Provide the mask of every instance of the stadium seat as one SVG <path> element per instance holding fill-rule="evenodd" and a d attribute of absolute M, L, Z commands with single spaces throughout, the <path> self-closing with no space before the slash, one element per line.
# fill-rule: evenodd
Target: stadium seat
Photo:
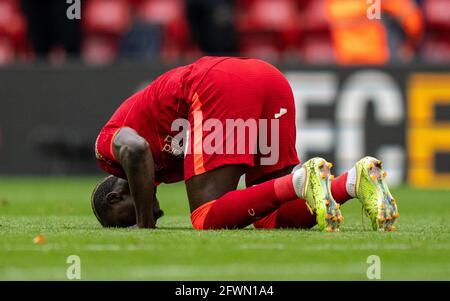
<path fill-rule="evenodd" d="M 238 0 L 236 1 L 236 5 L 238 9 L 239 10 L 245 10 L 256 1 L 259 1 L 257 0 Z"/>
<path fill-rule="evenodd" d="M 145 0 L 126 0 L 131 7 L 131 8 L 135 9 L 139 7 Z"/>
<path fill-rule="evenodd" d="M 306 31 L 320 32 L 324 32 L 329 30 L 329 22 L 327 18 L 326 4 L 326 0 L 306 0 L 303 5 L 304 9 L 302 9 L 301 14 L 301 22 L 302 28 Z"/>
<path fill-rule="evenodd" d="M 177 21 L 184 18 L 184 2 L 180 0 L 144 0 L 139 7 L 138 16 L 143 20 L 151 23 L 155 23 L 163 25 L 167 25 Z"/>
<path fill-rule="evenodd" d="M 117 56 L 118 40 L 113 38 L 104 36 L 90 36 L 84 39 L 82 50 L 82 57 L 85 62 L 89 64 L 96 65 L 100 65 L 112 63 L 116 58 Z"/>
<path fill-rule="evenodd" d="M 240 45 L 240 51 L 243 56 L 258 58 L 272 62 L 276 62 L 280 60 L 281 56 L 281 52 L 279 50 L 273 42 L 269 40 L 248 40 Z"/>
<path fill-rule="evenodd" d="M 238 16 L 236 24 L 237 30 L 240 36 L 240 50 L 246 55 L 256 53 L 258 57 L 269 57 L 271 58 L 280 57 L 281 52 L 296 46 L 299 42 L 301 33 L 299 24 L 300 22 L 296 2 L 291 0 L 256 0 L 238 4 Z M 279 53 L 275 55 L 274 51 Z M 263 38 L 264 42 L 260 43 Z"/>
<path fill-rule="evenodd" d="M 184 1 L 180 0 L 144 0 L 139 7 L 137 17 L 142 21 L 161 26 L 162 32 L 163 32 L 161 53 L 162 57 L 170 61 L 178 59 L 189 46 L 189 32 L 184 10 Z"/>
<path fill-rule="evenodd" d="M 428 26 L 432 28 L 437 28 L 446 29 L 450 30 L 450 19 L 449 15 L 450 9 L 450 0 L 424 0 L 423 6 L 424 8 L 424 13 Z"/>
<path fill-rule="evenodd" d="M 239 30 L 247 31 L 251 30 L 256 31 L 263 30 L 280 31 L 289 30 L 297 28 L 299 23 L 295 1 L 287 0 L 258 0 L 260 1 L 255 1 L 250 5 L 246 11 L 242 11 L 238 23 Z"/>
<path fill-rule="evenodd" d="M 97 34 L 120 35 L 128 28 L 130 21 L 130 10 L 127 2 L 115 0 L 89 0 L 86 4 L 83 21 L 84 30 L 89 34 Z"/>
<path fill-rule="evenodd" d="M 15 51 L 12 43 L 7 39 L 0 39 L 0 66 L 2 66 L 13 63 L 14 62 L 15 56 Z"/>
<path fill-rule="evenodd" d="M 303 36 L 302 37 L 302 44 L 301 55 L 304 62 L 314 64 L 334 63 L 335 59 L 328 18 L 327 15 L 326 0 L 302 0 L 301 11 L 300 10 Z"/>
<path fill-rule="evenodd" d="M 23 46 L 25 40 L 26 32 L 26 23 L 23 17 L 20 12 L 16 1 L 10 0 L 0 0 L 0 36 L 9 39 L 14 45 L 14 47 L 19 47 Z"/>
<path fill-rule="evenodd" d="M 448 35 L 440 35 L 442 36 L 430 34 L 428 35 L 423 44 L 422 51 L 421 50 L 422 58 L 426 61 L 432 63 L 441 63 L 446 62 L 446 63 L 450 62 L 450 40 L 448 39 Z"/>
<path fill-rule="evenodd" d="M 332 63 L 335 61 L 332 42 L 330 36 L 327 34 L 318 34 L 312 35 L 313 34 L 305 36 L 302 51 L 302 57 L 305 63 L 310 64 L 321 64 Z"/>

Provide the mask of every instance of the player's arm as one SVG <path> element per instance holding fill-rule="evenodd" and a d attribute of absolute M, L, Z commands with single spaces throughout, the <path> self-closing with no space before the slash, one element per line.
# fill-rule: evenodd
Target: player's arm
<path fill-rule="evenodd" d="M 137 221 L 138 228 L 155 228 L 154 209 L 153 203 L 154 193 L 154 166 L 153 159 L 148 142 L 134 130 L 130 128 L 125 127 L 120 129 L 114 138 L 112 144 L 114 154 L 117 160 L 121 165 L 127 177 L 131 195 L 134 199 Z"/>

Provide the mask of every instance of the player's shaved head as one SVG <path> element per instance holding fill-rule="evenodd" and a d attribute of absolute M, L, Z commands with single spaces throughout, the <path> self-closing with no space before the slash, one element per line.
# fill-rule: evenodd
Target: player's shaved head
<path fill-rule="evenodd" d="M 97 185 L 92 193 L 91 204 L 93 212 L 102 226 L 107 227 L 128 227 L 134 225 L 136 222 L 135 214 L 133 205 L 128 192 L 128 185 L 126 181 L 114 176 L 108 176 L 99 183 Z"/>
<path fill-rule="evenodd" d="M 108 203 L 106 200 L 106 195 L 111 192 L 114 186 L 117 181 L 117 178 L 113 176 L 108 176 L 99 183 L 95 187 L 91 197 L 91 205 L 93 212 L 100 223 L 105 227 L 105 220 L 103 217 L 105 211 L 107 211 Z"/>

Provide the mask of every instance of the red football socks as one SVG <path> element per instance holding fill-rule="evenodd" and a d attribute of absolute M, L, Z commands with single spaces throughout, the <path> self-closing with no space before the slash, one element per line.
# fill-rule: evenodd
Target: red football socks
<path fill-rule="evenodd" d="M 348 172 L 345 172 L 345 173 L 335 178 L 331 183 L 331 189 L 332 195 L 336 202 L 340 204 L 342 204 L 351 199 L 353 198 L 348 194 L 347 189 L 347 182 Z"/>
<path fill-rule="evenodd" d="M 243 228 L 268 215 L 279 208 L 284 203 L 293 200 L 297 198 L 293 185 L 292 178 L 292 174 L 275 179 L 241 190 L 237 190 L 229 192 L 217 199 L 205 204 L 194 211 L 191 215 L 192 223 L 195 229 L 213 229 L 236 228 Z"/>
<path fill-rule="evenodd" d="M 315 215 L 310 213 L 306 205 L 306 201 L 302 199 L 296 199 L 296 200 L 282 204 L 280 208 L 269 215 L 254 223 L 255 228 L 273 229 L 276 228 L 312 228 L 316 223 Z M 331 183 L 331 189 L 333 197 L 337 203 L 342 204 L 352 198 L 348 193 L 346 188 L 347 176 L 347 172 L 334 179 Z"/>
<path fill-rule="evenodd" d="M 290 202 L 287 202 L 281 205 L 279 209 L 258 221 L 254 223 L 255 228 L 273 229 L 276 228 L 309 228 L 313 227 L 316 223 L 316 219 L 315 214 L 311 214 L 311 213 L 307 207 L 305 200 L 298 198 Z"/>
<path fill-rule="evenodd" d="M 272 180 L 241 190 L 237 190 L 229 192 L 216 200 L 211 201 L 196 209 L 191 215 L 192 223 L 195 229 L 210 229 L 243 228 L 253 223 L 256 228 L 263 228 L 267 229 L 280 228 L 310 228 L 314 226 L 316 222 L 315 215 L 310 213 L 306 205 L 306 201 L 297 197 L 292 182 L 292 174 L 276 179 Z M 334 199 L 341 204 L 352 198 L 348 193 L 346 187 L 347 177 L 347 173 L 344 174 L 334 179 L 331 183 L 331 189 Z"/>

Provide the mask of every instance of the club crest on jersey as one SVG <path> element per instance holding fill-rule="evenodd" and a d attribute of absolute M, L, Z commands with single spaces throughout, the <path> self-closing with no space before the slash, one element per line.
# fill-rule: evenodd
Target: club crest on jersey
<path fill-rule="evenodd" d="M 164 145 L 162 149 L 163 152 L 167 152 L 176 157 L 183 157 L 184 155 L 184 151 L 183 140 L 176 137 L 170 136 L 172 135 L 167 135 L 164 140 Z"/>

